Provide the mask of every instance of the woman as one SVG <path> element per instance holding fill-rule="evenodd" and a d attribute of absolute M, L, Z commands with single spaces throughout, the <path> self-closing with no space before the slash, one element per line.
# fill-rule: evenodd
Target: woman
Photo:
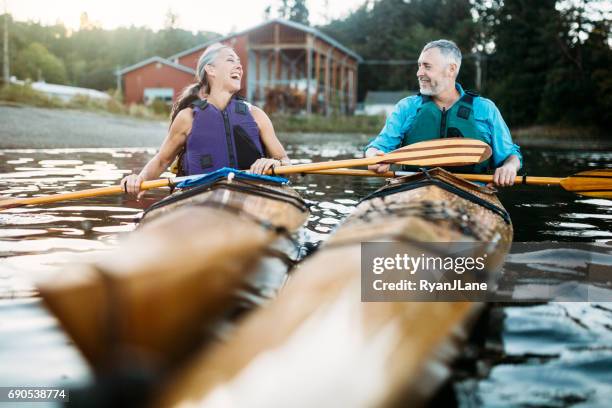
<path fill-rule="evenodd" d="M 173 107 L 169 132 L 162 144 L 158 153 L 149 161 L 138 175 L 133 174 L 125 177 L 121 182 L 126 192 L 141 197 L 140 184 L 144 181 L 158 178 L 173 161 L 178 154 L 183 154 L 179 163 L 179 172 L 185 175 L 208 173 L 223 167 L 230 167 L 248 170 L 254 173 L 262 174 L 274 166 L 289 165 L 290 161 L 282 145 L 276 136 L 270 119 L 261 109 L 249 104 L 236 95 L 241 88 L 242 68 L 239 57 L 231 47 L 216 44 L 207 48 L 199 59 L 196 74 L 197 82 L 188 87 Z"/>

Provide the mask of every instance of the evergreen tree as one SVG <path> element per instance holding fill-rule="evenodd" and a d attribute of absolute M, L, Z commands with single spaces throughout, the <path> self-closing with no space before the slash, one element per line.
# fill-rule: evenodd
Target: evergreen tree
<path fill-rule="evenodd" d="M 482 44 L 495 44 L 495 49 L 488 54 L 489 64 L 488 94 L 497 102 L 510 126 L 528 125 L 536 123 L 608 126 L 611 121 L 610 117 L 612 82 L 612 51 L 610 47 L 610 21 L 598 16 L 589 6 L 601 2 L 597 0 L 560 3 L 554 0 L 545 0 L 535 3 L 525 0 L 507 0 L 501 1 L 479 0 L 474 4 L 481 20 L 479 37 Z"/>
<path fill-rule="evenodd" d="M 128 66 L 155 55 L 166 57 L 210 40 L 219 34 L 207 32 L 194 33 L 174 27 L 176 20 L 168 27 L 158 32 L 142 27 L 124 27 L 112 30 L 104 30 L 91 23 L 87 17 L 83 15 L 82 22 L 85 28 L 72 32 L 62 25 L 45 26 L 32 22 L 12 22 L 9 37 L 11 73 L 21 79 L 29 78 L 36 81 L 41 76 L 48 82 L 63 83 L 105 90 L 113 88 L 116 84 L 115 71 L 118 67 Z M 0 50 L 3 45 L 3 39 L 0 35 Z"/>
<path fill-rule="evenodd" d="M 443 38 L 455 41 L 465 55 L 469 54 L 475 46 L 477 37 L 476 23 L 472 20 L 470 0 L 414 0 L 407 2 L 400 0 L 381 0 L 376 2 L 367 2 L 343 20 L 335 20 L 320 29 L 361 55 L 365 60 L 401 60 L 414 61 L 408 65 L 360 65 L 359 72 L 358 98 L 363 99 L 367 90 L 399 90 L 414 91 L 418 89 L 416 77 L 417 66 L 416 61 L 423 47 L 427 42 Z M 468 88 L 474 88 L 474 64 L 472 59 L 466 58 L 462 64 L 459 81 Z"/>
<path fill-rule="evenodd" d="M 499 105 L 507 122 L 514 126 L 532 123 L 537 119 L 543 95 L 546 88 L 547 74 L 559 57 L 554 36 L 556 32 L 554 28 L 555 22 L 559 20 L 558 12 L 555 8 L 556 0 L 543 0 L 536 2 L 528 0 L 503 0 L 503 6 L 489 11 L 491 15 L 490 21 L 494 22 L 491 32 L 495 43 L 495 53 L 490 57 L 489 66 L 488 94 Z"/>
<path fill-rule="evenodd" d="M 277 10 L 278 16 L 283 19 L 288 19 L 289 17 L 289 7 L 288 0 L 281 0 Z"/>
<path fill-rule="evenodd" d="M 289 10 L 289 20 L 306 25 L 309 25 L 309 12 L 307 8 L 304 0 L 294 0 Z"/>

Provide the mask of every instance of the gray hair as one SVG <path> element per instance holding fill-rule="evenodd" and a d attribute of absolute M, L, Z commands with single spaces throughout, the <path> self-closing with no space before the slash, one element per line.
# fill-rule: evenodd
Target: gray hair
<path fill-rule="evenodd" d="M 203 88 L 206 94 L 210 93 L 210 85 L 206 75 L 205 66 L 212 63 L 217 57 L 222 48 L 231 48 L 218 43 L 216 43 L 211 45 L 203 52 L 198 61 L 196 72 L 196 82 L 186 87 L 173 106 L 171 113 L 171 118 L 170 125 L 172 123 L 180 111 L 190 106 L 191 103 L 200 98 L 200 90 Z"/>
<path fill-rule="evenodd" d="M 206 76 L 205 66 L 211 64 L 216 58 L 221 50 L 225 48 L 232 48 L 221 44 L 217 43 L 210 46 L 203 52 L 198 61 L 196 71 L 196 79 L 198 83 L 202 87 L 209 91 L 209 85 Z"/>
<path fill-rule="evenodd" d="M 430 49 L 435 48 L 439 48 L 440 52 L 447 60 L 451 60 L 457 64 L 457 73 L 461 65 L 462 57 L 461 51 L 456 44 L 452 41 L 444 39 L 439 39 L 441 40 L 432 41 L 426 44 L 423 49 L 423 52 Z"/>

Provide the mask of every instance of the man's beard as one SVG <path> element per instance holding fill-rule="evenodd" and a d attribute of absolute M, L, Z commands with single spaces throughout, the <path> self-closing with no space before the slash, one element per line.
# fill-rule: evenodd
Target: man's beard
<path fill-rule="evenodd" d="M 434 82 L 430 80 L 429 83 L 429 87 L 427 88 L 423 88 L 419 80 L 420 93 L 423 95 L 431 96 L 433 95 L 437 95 L 440 91 L 440 84 Z"/>

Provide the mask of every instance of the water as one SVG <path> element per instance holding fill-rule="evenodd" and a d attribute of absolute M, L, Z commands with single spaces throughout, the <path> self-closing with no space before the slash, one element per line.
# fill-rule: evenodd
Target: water
<path fill-rule="evenodd" d="M 70 262 L 101 256 L 116 245 L 119 236 L 134 229 L 142 209 L 166 195 L 164 190 L 148 192 L 141 202 L 123 196 L 101 197 L 28 208 L 18 208 L 0 213 L 0 331 L 0 336 L 0 360 L 10 358 L 9 362 L 0 366 L 0 385 L 16 385 L 33 381 L 38 384 L 68 384 L 88 381 L 90 374 L 80 358 L 57 327 L 54 319 L 41 308 L 32 281 L 37 278 Z M 612 303 L 552 303 L 527 306 L 496 307 L 491 314 L 498 317 L 499 330 L 489 326 L 483 346 L 475 347 L 475 370 L 456 370 L 453 391 L 460 406 L 561 406 L 572 404 L 579 406 L 609 405 L 612 387 Z M 155 152 L 155 148 L 111 149 L 0 150 L 0 195 L 27 196 L 114 185 L 126 174 L 141 168 Z M 512 216 L 516 241 L 612 242 L 612 200 L 581 198 L 556 187 L 516 186 L 500 192 L 500 198 Z M 358 200 L 382 184 L 381 179 L 306 175 L 293 177 L 294 186 L 312 206 L 309 222 L 298 238 L 308 247 L 314 248 L 351 212 Z M 363 136 L 295 134 L 282 138 L 290 156 L 297 163 L 334 159 L 361 157 L 360 147 L 367 141 Z M 581 170 L 611 166 L 612 152 L 528 149 L 524 153 L 529 175 L 568 175 Z M 41 363 L 49 368 L 40 371 Z"/>

